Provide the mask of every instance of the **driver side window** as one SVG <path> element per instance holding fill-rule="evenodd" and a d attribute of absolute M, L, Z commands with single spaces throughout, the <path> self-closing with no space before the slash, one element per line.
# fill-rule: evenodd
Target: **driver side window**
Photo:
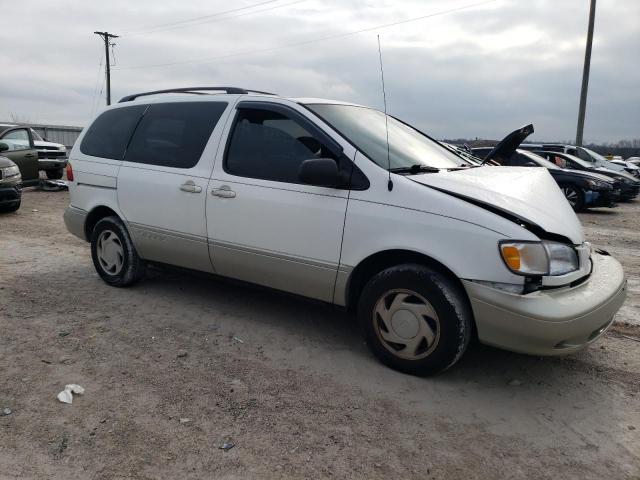
<path fill-rule="evenodd" d="M 553 159 L 553 161 L 558 167 L 563 168 L 567 168 L 572 166 L 570 164 L 569 166 L 567 160 L 559 156 L 554 156 Z"/>
<path fill-rule="evenodd" d="M 296 121 L 280 113 L 262 109 L 242 109 L 238 111 L 228 145 L 224 165 L 225 171 L 230 174 L 245 177 L 291 183 L 303 183 L 297 178 L 301 164 L 306 160 L 317 158 L 335 158 L 321 142 Z"/>
<path fill-rule="evenodd" d="M 9 147 L 9 151 L 24 150 L 30 149 L 31 145 L 27 129 L 24 128 L 12 130 L 4 135 L 0 140 L 1 142 L 6 143 Z"/>

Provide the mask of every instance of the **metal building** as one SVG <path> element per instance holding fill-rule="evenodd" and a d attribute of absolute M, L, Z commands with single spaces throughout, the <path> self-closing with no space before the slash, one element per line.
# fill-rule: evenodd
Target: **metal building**
<path fill-rule="evenodd" d="M 65 145 L 69 151 L 72 148 L 83 128 L 78 126 L 53 125 L 37 124 L 27 124 L 8 121 L 6 122 L 0 122 L 0 124 L 18 124 L 22 126 L 28 126 L 32 128 L 42 137 L 48 141 Z"/>
<path fill-rule="evenodd" d="M 66 146 L 69 151 L 72 148 L 75 142 L 82 131 L 83 127 L 73 126 L 53 125 L 31 124 L 30 126 L 41 136 L 48 141 L 62 144 Z"/>

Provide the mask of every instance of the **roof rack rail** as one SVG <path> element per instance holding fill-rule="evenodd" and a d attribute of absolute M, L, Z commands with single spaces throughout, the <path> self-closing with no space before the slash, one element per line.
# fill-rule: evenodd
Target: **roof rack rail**
<path fill-rule="evenodd" d="M 122 98 L 119 102 L 120 103 L 131 101 L 139 97 L 167 93 L 179 93 L 202 94 L 201 91 L 223 91 L 228 94 L 242 94 L 255 93 L 267 95 L 274 95 L 276 94 L 256 90 L 246 89 L 235 87 L 185 87 L 183 88 L 177 88 L 145 92 L 129 95 Z"/>

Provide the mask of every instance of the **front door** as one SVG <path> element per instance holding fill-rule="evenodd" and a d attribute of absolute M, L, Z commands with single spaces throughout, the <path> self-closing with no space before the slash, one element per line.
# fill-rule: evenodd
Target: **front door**
<path fill-rule="evenodd" d="M 203 101 L 191 102 L 183 101 L 152 104 L 146 110 L 131 139 L 118 175 L 117 186 L 119 204 L 140 255 L 145 259 L 212 273 L 207 243 L 205 216 L 205 198 L 222 126 L 222 118 L 229 104 L 223 101 Z"/>
<path fill-rule="evenodd" d="M 345 190 L 307 185 L 298 180 L 298 172 L 302 161 L 314 158 L 336 158 L 327 147 L 328 139 L 344 149 L 343 161 L 354 157 L 355 151 L 350 145 L 341 143 L 313 125 L 301 107 L 273 100 L 269 102 L 242 102 L 238 105 L 233 122 L 229 122 L 226 149 L 219 150 L 207 194 L 207 224 L 211 257 L 216 273 L 330 302 L 332 298 L 340 257 L 342 236 L 349 191 Z"/>
<path fill-rule="evenodd" d="M 37 183 L 39 178 L 39 168 L 37 151 L 34 146 L 29 129 L 25 128 L 14 128 L 5 132 L 0 138 L 0 142 L 4 143 L 10 148 L 0 153 L 0 155 L 6 156 L 16 164 L 20 170 L 23 184 L 27 185 Z"/>

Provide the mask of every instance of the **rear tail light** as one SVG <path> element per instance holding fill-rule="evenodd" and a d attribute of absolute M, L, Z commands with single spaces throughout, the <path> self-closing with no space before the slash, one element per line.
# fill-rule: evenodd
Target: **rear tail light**
<path fill-rule="evenodd" d="M 73 170 L 71 163 L 69 162 L 66 167 L 66 176 L 68 181 L 74 181 Z"/>

